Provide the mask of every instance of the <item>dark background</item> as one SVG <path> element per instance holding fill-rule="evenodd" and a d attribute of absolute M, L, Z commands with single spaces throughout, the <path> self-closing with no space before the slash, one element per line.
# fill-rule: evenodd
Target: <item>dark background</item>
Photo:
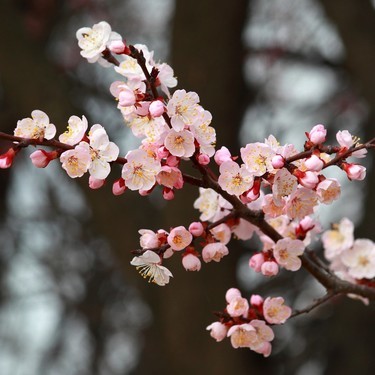
<path fill-rule="evenodd" d="M 374 348 L 374 306 L 366 307 L 359 301 L 338 299 L 308 316 L 299 317 L 277 330 L 272 356 L 267 359 L 247 350 L 233 350 L 228 340 L 217 344 L 204 329 L 215 319 L 211 312 L 223 308 L 225 291 L 232 286 L 240 286 L 245 294 L 284 295 L 289 303 L 304 304 L 324 293 L 302 271 L 290 279 L 286 274 L 266 285 L 251 275 L 243 265 L 256 244 L 231 243 L 229 256 L 220 263 L 205 265 L 200 273 L 188 273 L 182 269 L 180 259 L 175 256 L 168 265 L 174 275 L 169 286 L 162 288 L 146 283 L 129 264 L 132 257 L 130 250 L 138 247 L 138 228 L 155 229 L 188 224 L 199 216 L 191 207 L 197 191 L 188 187 L 171 203 L 165 203 L 159 197 L 143 198 L 129 192 L 120 197 L 112 197 L 110 183 L 98 191 L 88 191 L 86 179 L 72 183 L 55 165 L 41 171 L 34 169 L 26 156 L 18 158 L 13 169 L 0 172 L 0 371 L 1 375 L 74 374 L 294 374 L 301 375 L 375 373 Z M 62 132 L 71 114 L 87 116 L 90 125 L 98 122 L 107 127 L 113 139 L 120 139 L 122 154 L 134 146 L 108 91 L 109 83 L 116 78 L 108 70 L 85 62 L 80 56 L 75 37 L 77 28 L 105 20 L 130 43 L 145 43 L 155 52 L 155 56 L 172 64 L 179 81 L 179 87 L 198 92 L 203 106 L 213 114 L 219 147 L 225 144 L 235 155 L 246 142 L 260 141 L 272 131 L 280 140 L 302 146 L 304 133 L 317 123 L 323 123 L 330 129 L 332 140 L 337 129 L 348 129 L 365 140 L 374 136 L 375 80 L 375 11 L 371 1 L 330 0 L 312 1 L 206 0 L 198 1 L 112 1 L 3 0 L 0 4 L 0 34 L 3 40 L 0 55 L 0 130 L 12 133 L 18 119 L 29 116 L 33 109 L 44 110 Z M 367 180 L 347 188 L 350 193 L 323 220 L 328 222 L 346 215 L 358 223 L 356 237 L 373 238 L 375 173 L 370 172 L 372 154 L 366 164 L 369 169 Z M 1 141 L 0 150 L 5 151 L 10 145 Z"/>

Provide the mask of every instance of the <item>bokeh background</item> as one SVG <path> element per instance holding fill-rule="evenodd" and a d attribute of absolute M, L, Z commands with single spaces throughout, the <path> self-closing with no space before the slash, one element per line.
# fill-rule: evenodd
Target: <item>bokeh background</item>
<path fill-rule="evenodd" d="M 217 344 L 204 329 L 215 319 L 212 311 L 223 309 L 225 289 L 234 286 L 241 288 L 244 294 L 282 295 L 297 307 L 302 307 L 323 293 L 322 289 L 302 271 L 290 278 L 286 273 L 266 283 L 249 269 L 246 263 L 251 253 L 259 248 L 257 242 L 231 243 L 229 256 L 220 263 L 205 265 L 200 273 L 186 273 L 177 255 L 168 265 L 175 276 L 170 285 L 162 288 L 146 283 L 129 264 L 132 250 L 138 247 L 138 228 L 156 229 L 188 224 L 199 216 L 191 207 L 198 191 L 188 187 L 178 194 L 173 202 L 164 202 L 158 192 L 144 199 L 131 192 L 119 197 L 112 196 L 110 182 L 99 191 L 89 191 L 86 179 L 71 181 L 56 163 L 43 170 L 33 168 L 25 151 L 11 169 L 0 172 L 0 375 L 242 374 L 317 375 L 375 374 L 375 306 L 366 307 L 360 302 L 340 298 L 308 315 L 299 317 L 277 330 L 272 357 L 267 359 L 247 350 L 233 350 L 228 340 Z M 223 0 L 1 0 L 0 5 L 0 131 L 12 132 L 18 119 L 28 117 L 33 109 L 44 110 L 62 132 L 71 114 L 86 115 L 90 124 L 99 123 L 105 126 L 124 154 L 138 144 L 124 124 L 108 89 L 115 76 L 112 70 L 88 63 L 80 57 L 75 35 L 76 29 L 105 20 L 131 44 L 142 43 L 155 51 L 155 57 L 172 65 L 179 80 L 179 87 L 198 92 L 203 106 L 212 112 L 218 135 L 218 146 L 225 145 L 236 155 L 240 146 L 253 141 L 261 141 L 272 132 L 282 143 L 304 144 L 304 132 L 319 122 L 329 127 L 332 141 L 337 129 L 347 129 L 365 140 L 375 135 L 375 8 L 371 0 L 238 0 L 230 2 Z M 342 201 L 317 214 L 326 226 L 345 215 L 357 223 L 356 236 L 374 239 L 375 205 L 375 175 L 371 169 L 372 155 L 366 161 L 369 172 L 365 182 L 347 184 L 345 176 L 340 177 L 345 187 Z M 10 146 L 1 141 L 0 153 Z"/>

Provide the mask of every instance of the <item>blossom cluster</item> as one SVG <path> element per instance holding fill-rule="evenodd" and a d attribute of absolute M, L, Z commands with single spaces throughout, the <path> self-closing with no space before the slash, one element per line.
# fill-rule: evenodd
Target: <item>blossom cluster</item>
<path fill-rule="evenodd" d="M 277 325 L 285 323 L 287 319 L 291 316 L 292 311 L 290 307 L 286 306 L 282 297 L 268 297 L 265 299 L 258 295 L 252 295 L 249 301 L 241 296 L 241 292 L 235 288 L 230 288 L 226 293 L 226 299 L 227 305 L 223 312 L 217 313 L 219 321 L 214 322 L 206 328 L 217 342 L 221 341 L 226 337 L 230 337 L 231 344 L 235 348 L 248 348 L 267 357 L 270 355 L 272 347 L 271 342 L 274 338 L 274 333 L 270 325 Z"/>

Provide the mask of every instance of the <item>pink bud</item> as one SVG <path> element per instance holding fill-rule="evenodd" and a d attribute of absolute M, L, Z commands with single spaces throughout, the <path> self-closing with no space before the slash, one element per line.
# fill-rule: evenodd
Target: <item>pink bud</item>
<path fill-rule="evenodd" d="M 260 190 L 256 189 L 250 189 L 246 195 L 247 200 L 247 204 L 248 203 L 252 202 L 258 199 L 260 195 Z"/>
<path fill-rule="evenodd" d="M 125 43 L 121 40 L 115 40 L 110 42 L 108 47 L 110 51 L 117 54 L 121 54 L 125 52 L 126 47 Z"/>
<path fill-rule="evenodd" d="M 157 150 L 157 157 L 160 159 L 167 158 L 170 154 L 168 150 L 163 146 L 161 147 Z"/>
<path fill-rule="evenodd" d="M 136 98 L 133 90 L 129 88 L 125 88 L 121 90 L 119 94 L 119 105 L 125 107 L 134 105 L 136 102 Z"/>
<path fill-rule="evenodd" d="M 347 177 L 351 180 L 362 180 L 365 178 L 366 174 L 366 168 L 358 164 L 348 163 L 342 163 L 341 168 L 347 173 Z"/>
<path fill-rule="evenodd" d="M 98 179 L 90 175 L 89 180 L 89 187 L 94 190 L 97 189 L 101 188 L 104 184 L 105 183 L 105 179 Z"/>
<path fill-rule="evenodd" d="M 210 161 L 210 157 L 208 155 L 204 154 L 200 154 L 197 159 L 199 163 L 199 164 L 204 165 L 208 165 Z"/>
<path fill-rule="evenodd" d="M 198 237 L 202 235 L 204 231 L 204 228 L 201 222 L 192 222 L 189 227 L 189 231 L 193 236 Z"/>
<path fill-rule="evenodd" d="M 314 189 L 317 185 L 319 182 L 319 178 L 316 173 L 317 172 L 307 171 L 300 177 L 299 178 L 299 183 L 303 186 L 309 189 Z"/>
<path fill-rule="evenodd" d="M 218 342 L 222 341 L 227 335 L 228 329 L 223 323 L 218 322 L 214 322 L 209 326 L 205 329 L 210 330 L 210 334 L 212 338 L 213 338 Z"/>
<path fill-rule="evenodd" d="M 160 100 L 155 100 L 150 104 L 149 108 L 149 112 L 152 117 L 158 117 L 162 115 L 164 113 L 165 109 L 163 102 Z"/>
<path fill-rule="evenodd" d="M 266 276 L 272 276 L 277 275 L 279 271 L 279 267 L 277 263 L 273 261 L 267 261 L 262 264 L 261 269 L 262 274 Z"/>
<path fill-rule="evenodd" d="M 229 151 L 226 147 L 222 146 L 219 150 L 216 151 L 214 158 L 215 162 L 220 166 L 223 162 L 232 160 L 231 155 Z"/>
<path fill-rule="evenodd" d="M 112 190 L 113 194 L 117 196 L 122 194 L 124 193 L 126 189 L 125 180 L 122 178 L 121 178 L 117 180 L 113 183 Z"/>
<path fill-rule="evenodd" d="M 48 165 L 51 160 L 55 159 L 58 155 L 56 151 L 48 152 L 40 149 L 35 151 L 30 155 L 30 158 L 34 166 L 38 168 L 44 168 Z"/>
<path fill-rule="evenodd" d="M 249 261 L 249 267 L 253 269 L 257 272 L 261 272 L 261 268 L 264 262 L 265 262 L 263 253 L 257 253 L 252 256 Z"/>
<path fill-rule="evenodd" d="M 268 357 L 271 353 L 272 349 L 272 346 L 270 342 L 265 341 L 265 342 L 261 343 L 263 344 L 258 348 L 257 348 L 256 352 L 260 354 L 263 354 L 264 357 Z"/>
<path fill-rule="evenodd" d="M 14 157 L 15 157 L 16 153 L 16 151 L 12 148 L 10 148 L 7 152 L 1 155 L 0 156 L 0 168 L 2 169 L 6 169 L 10 167 L 12 165 Z"/>
<path fill-rule="evenodd" d="M 148 190 L 139 190 L 138 192 L 140 196 L 147 196 L 151 193 L 152 189 Z"/>
<path fill-rule="evenodd" d="M 167 159 L 166 162 L 167 165 L 171 167 L 175 167 L 178 166 L 179 162 L 179 158 L 175 157 L 177 156 L 170 155 Z"/>
<path fill-rule="evenodd" d="M 237 298 L 240 298 L 241 296 L 241 292 L 236 288 L 229 288 L 226 293 L 225 298 L 227 302 L 227 303 L 231 303 L 231 301 Z"/>
<path fill-rule="evenodd" d="M 301 228 L 305 231 L 308 231 L 314 228 L 316 224 L 313 219 L 309 216 L 305 216 L 300 222 L 299 224 Z"/>
<path fill-rule="evenodd" d="M 260 295 L 252 295 L 250 299 L 250 304 L 253 306 L 260 306 L 262 305 L 264 300 L 263 299 Z"/>
<path fill-rule="evenodd" d="M 201 268 L 201 262 L 198 257 L 190 253 L 184 256 L 183 255 L 182 261 L 183 267 L 188 271 L 199 271 Z"/>
<path fill-rule="evenodd" d="M 326 134 L 327 132 L 324 126 L 324 125 L 319 124 L 315 126 L 314 126 L 308 135 L 309 140 L 315 145 L 318 145 L 323 143 L 326 139 Z"/>
<path fill-rule="evenodd" d="M 310 158 L 306 159 L 304 163 L 306 167 L 309 171 L 313 171 L 317 172 L 321 171 L 324 165 L 324 161 L 317 156 L 313 154 Z"/>
<path fill-rule="evenodd" d="M 278 169 L 280 169 L 284 167 L 285 163 L 285 161 L 284 157 L 278 154 L 276 154 L 272 159 L 272 164 L 273 168 Z"/>
<path fill-rule="evenodd" d="M 174 193 L 173 189 L 172 189 L 165 187 L 164 186 L 163 193 L 163 198 L 166 200 L 173 200 L 174 198 Z"/>

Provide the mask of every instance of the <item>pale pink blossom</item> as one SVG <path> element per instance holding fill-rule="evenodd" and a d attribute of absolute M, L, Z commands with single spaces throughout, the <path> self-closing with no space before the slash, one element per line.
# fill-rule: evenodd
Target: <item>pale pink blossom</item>
<path fill-rule="evenodd" d="M 319 201 L 325 204 L 329 204 L 336 200 L 340 197 L 341 192 L 341 188 L 339 183 L 337 179 L 331 178 L 327 178 L 319 183 L 316 188 L 316 190 L 318 197 Z"/>
<path fill-rule="evenodd" d="M 141 149 L 137 149 L 129 152 L 126 157 L 127 159 L 127 163 L 125 163 L 122 169 L 122 177 L 125 181 L 126 186 L 131 190 L 150 190 L 155 184 L 157 174 L 161 171 L 161 166 L 160 161 L 156 160 L 145 151 Z"/>
<path fill-rule="evenodd" d="M 269 277 L 277 275 L 279 271 L 279 267 L 277 263 L 273 261 L 265 261 L 261 266 L 261 270 L 260 268 L 261 273 L 265 276 L 269 276 Z"/>
<path fill-rule="evenodd" d="M 176 90 L 173 94 L 167 105 L 167 112 L 171 119 L 171 124 L 174 130 L 178 132 L 183 130 L 187 126 L 192 124 L 199 113 L 200 106 L 198 105 L 199 97 L 197 93 L 193 92 L 188 92 L 188 93 L 184 90 Z"/>
<path fill-rule="evenodd" d="M 334 224 L 332 229 L 324 232 L 322 236 L 322 241 L 324 249 L 324 254 L 327 259 L 331 260 L 342 253 L 344 251 L 350 248 L 353 244 L 354 240 L 354 236 L 353 234 L 354 230 L 354 226 L 352 222 L 347 218 L 343 218 L 338 224 Z"/>
<path fill-rule="evenodd" d="M 298 183 L 296 177 L 289 172 L 286 168 L 282 168 L 276 172 L 274 177 L 274 181 L 272 186 L 273 200 L 276 206 L 284 206 L 284 198 L 290 196 L 297 188 Z"/>
<path fill-rule="evenodd" d="M 199 258 L 193 254 L 190 253 L 183 256 L 182 261 L 183 267 L 188 271 L 199 271 L 201 268 L 201 262 Z"/>
<path fill-rule="evenodd" d="M 190 232 L 194 237 L 198 237 L 202 235 L 204 231 L 204 228 L 202 223 L 200 222 L 192 222 L 189 226 L 189 228 L 188 228 Z"/>
<path fill-rule="evenodd" d="M 162 137 L 163 134 L 168 131 L 168 126 L 162 116 L 154 118 L 147 116 L 136 116 L 127 124 L 131 129 L 133 133 L 136 137 L 143 138 L 145 142 L 159 144 L 157 145 L 161 146 L 163 142 Z"/>
<path fill-rule="evenodd" d="M 306 170 L 317 172 L 321 171 L 324 165 L 324 161 L 316 155 L 314 153 L 313 155 L 304 161 L 304 166 L 308 169 Z"/>
<path fill-rule="evenodd" d="M 248 171 L 244 165 L 239 166 L 236 162 L 232 161 L 226 161 L 220 165 L 220 175 L 218 181 L 221 188 L 231 194 L 239 196 L 240 195 L 252 187 L 254 180 L 252 175 Z"/>
<path fill-rule="evenodd" d="M 199 188 L 200 195 L 194 203 L 194 208 L 198 209 L 201 213 L 200 218 L 201 221 L 211 221 L 224 209 L 229 209 L 233 207 L 217 193 L 214 190 L 210 189 Z"/>
<path fill-rule="evenodd" d="M 194 121 L 190 126 L 190 130 L 199 144 L 200 152 L 207 155 L 207 156 L 212 157 L 215 153 L 216 136 L 216 132 L 214 128 L 208 125 L 211 123 L 212 117 L 211 113 L 209 111 L 201 109 L 198 113 Z"/>
<path fill-rule="evenodd" d="M 204 165 L 208 165 L 210 162 L 210 157 L 208 155 L 204 154 L 201 153 L 197 158 L 197 159 L 199 163 L 199 164 Z"/>
<path fill-rule="evenodd" d="M 171 272 L 165 267 L 161 265 L 161 258 L 154 252 L 150 250 L 146 250 L 141 256 L 134 257 L 130 263 L 131 265 L 136 266 L 136 268 L 143 277 L 144 278 L 149 278 L 149 282 L 156 283 L 158 285 L 163 286 L 169 283 L 169 278 L 173 276 Z"/>
<path fill-rule="evenodd" d="M 233 297 L 227 306 L 226 309 L 228 313 L 231 317 L 237 317 L 242 316 L 246 317 L 249 309 L 249 304 L 246 298 L 239 297 L 235 297 L 234 299 Z"/>
<path fill-rule="evenodd" d="M 110 42 L 109 41 L 108 46 L 109 50 L 114 53 L 118 54 L 122 54 L 125 52 L 126 48 L 126 44 L 121 40 L 114 40 Z"/>
<path fill-rule="evenodd" d="M 263 312 L 264 316 L 268 323 L 273 324 L 283 324 L 291 315 L 292 311 L 290 307 L 284 305 L 284 299 L 281 297 L 274 297 L 276 298 L 267 297 L 264 302 L 263 307 Z"/>
<path fill-rule="evenodd" d="M 193 237 L 191 233 L 183 226 L 179 226 L 174 228 L 170 231 L 170 232 L 167 238 L 167 241 L 173 250 L 178 251 L 182 250 L 188 246 L 192 241 Z"/>
<path fill-rule="evenodd" d="M 78 116 L 71 116 L 68 121 L 68 127 L 66 131 L 62 134 L 59 137 L 59 141 L 70 145 L 75 145 L 79 143 L 83 138 L 88 127 L 88 123 L 86 118 L 83 115 L 81 120 Z"/>
<path fill-rule="evenodd" d="M 192 156 L 195 151 L 194 137 L 191 132 L 187 130 L 177 131 L 173 129 L 170 129 L 165 137 L 164 144 L 166 148 L 174 156 L 187 158 Z"/>
<path fill-rule="evenodd" d="M 229 288 L 226 293 L 225 298 L 227 302 L 227 303 L 231 303 L 231 301 L 236 299 L 237 298 L 242 297 L 241 294 L 240 290 L 236 288 Z"/>
<path fill-rule="evenodd" d="M 10 168 L 13 162 L 16 152 L 13 148 L 11 148 L 5 153 L 0 155 L 0 169 L 5 169 Z"/>
<path fill-rule="evenodd" d="M 325 129 L 324 125 L 318 124 L 319 125 L 315 125 L 310 132 L 311 133 L 307 133 L 307 135 L 309 139 L 314 145 L 318 145 L 324 143 L 326 139 L 327 130 Z"/>
<path fill-rule="evenodd" d="M 350 180 L 362 180 L 365 178 L 366 174 L 366 168 L 363 166 L 358 164 L 350 163 L 341 163 L 341 168 L 346 172 L 347 176 Z"/>
<path fill-rule="evenodd" d="M 153 101 L 152 101 L 149 107 L 149 111 L 151 116 L 153 117 L 157 117 L 161 116 L 164 112 L 165 111 L 165 107 L 162 101 L 160 100 L 155 100 Z"/>
<path fill-rule="evenodd" d="M 124 76 L 129 80 L 133 80 L 134 79 L 139 80 L 141 81 L 145 79 L 144 73 L 143 73 L 142 69 L 135 58 L 132 57 L 127 55 L 122 55 L 123 60 L 121 61 L 119 66 L 115 66 L 114 68 L 116 72 Z"/>
<path fill-rule="evenodd" d="M 14 135 L 25 138 L 36 139 L 52 139 L 56 133 L 56 129 L 55 125 L 51 124 L 49 118 L 46 113 L 40 110 L 34 110 L 31 114 L 31 118 L 25 118 L 17 122 L 17 126 L 14 131 Z"/>
<path fill-rule="evenodd" d="M 344 130 L 342 131 L 338 131 L 336 135 L 336 138 L 341 147 L 345 149 L 349 149 L 350 147 L 354 146 L 358 143 L 359 139 L 351 134 L 348 130 Z M 363 148 L 352 153 L 351 156 L 358 157 L 356 158 L 361 158 L 365 157 L 367 153 L 367 149 Z"/>
<path fill-rule="evenodd" d="M 249 260 L 249 267 L 253 269 L 254 269 L 255 272 L 261 272 L 261 268 L 264 262 L 265 262 L 264 255 L 263 253 L 259 253 L 252 255 L 250 259 Z"/>
<path fill-rule="evenodd" d="M 206 330 L 209 330 L 210 332 L 211 337 L 215 339 L 218 342 L 222 341 L 227 335 L 228 330 L 227 326 L 222 323 L 218 322 L 213 322 L 211 325 L 207 326 Z"/>
<path fill-rule="evenodd" d="M 105 179 L 98 179 L 90 175 L 89 180 L 89 187 L 94 190 L 97 189 L 101 188 L 105 183 Z"/>
<path fill-rule="evenodd" d="M 263 298 L 259 295 L 257 295 L 253 294 L 250 298 L 250 304 L 253 306 L 258 307 L 262 306 L 263 302 L 264 302 Z"/>
<path fill-rule="evenodd" d="M 284 157 L 278 154 L 274 155 L 276 156 L 273 156 L 272 160 L 271 160 L 273 168 L 278 169 L 280 169 L 284 167 L 285 163 L 285 161 Z"/>
<path fill-rule="evenodd" d="M 35 151 L 30 155 L 30 158 L 34 166 L 38 168 L 45 168 L 50 162 L 50 161 L 55 159 L 58 157 L 58 153 L 55 151 L 48 152 L 44 150 L 40 149 L 39 149 Z"/>
<path fill-rule="evenodd" d="M 218 150 L 216 152 L 214 158 L 215 162 L 220 166 L 223 162 L 232 160 L 232 157 L 230 151 L 224 146 L 223 146 Z"/>
<path fill-rule="evenodd" d="M 215 239 L 226 245 L 230 240 L 231 238 L 231 231 L 228 225 L 224 223 L 223 223 L 219 225 L 214 227 L 215 228 L 210 229 L 210 231 L 213 235 Z"/>
<path fill-rule="evenodd" d="M 72 178 L 82 177 L 84 173 L 86 173 L 92 164 L 89 144 L 86 142 L 80 142 L 74 149 L 65 151 L 60 155 L 60 160 L 62 164 L 62 168 L 66 170 L 67 174 Z"/>
<path fill-rule="evenodd" d="M 239 325 L 234 325 L 230 327 L 227 333 L 227 336 L 230 337 L 232 346 L 235 348 L 246 347 L 250 348 L 250 346 L 256 342 L 257 338 L 257 333 L 255 328 L 250 324 L 247 323 Z"/>
<path fill-rule="evenodd" d="M 229 252 L 227 247 L 223 244 L 219 242 L 214 242 L 216 243 L 210 243 L 205 246 L 202 250 L 202 254 L 203 260 L 207 263 L 212 261 L 219 262 L 224 256 L 228 255 Z"/>
<path fill-rule="evenodd" d="M 316 172 L 311 171 L 307 171 L 305 172 L 301 172 L 301 173 L 298 179 L 299 183 L 303 186 L 309 189 L 314 189 L 317 185 L 319 182 L 319 178 Z"/>
<path fill-rule="evenodd" d="M 270 341 L 274 340 L 274 334 L 271 328 L 262 320 L 255 319 L 250 322 L 250 326 L 254 327 L 256 335 L 254 341 L 249 345 L 250 349 L 262 354 L 265 356 L 269 355 L 271 349 L 268 345 Z"/>
<path fill-rule="evenodd" d="M 367 239 L 358 239 L 355 240 L 352 248 L 344 251 L 341 255 L 341 260 L 344 265 L 348 267 L 348 271 L 349 275 L 356 279 L 360 279 L 364 278 L 371 279 L 375 277 L 375 244 L 371 240 Z"/>
<path fill-rule="evenodd" d="M 286 203 L 285 208 L 285 212 L 290 219 L 300 219 L 313 213 L 314 209 L 318 202 L 318 197 L 316 192 L 304 187 L 300 187 L 295 191 L 291 194 Z"/>
<path fill-rule="evenodd" d="M 178 168 L 174 167 L 169 167 L 168 165 L 164 165 L 163 167 L 162 165 L 160 172 L 157 174 L 156 179 L 159 185 L 162 185 L 166 187 L 171 189 L 173 188 L 180 189 L 182 188 L 184 183 L 181 171 Z"/>
<path fill-rule="evenodd" d="M 268 171 L 273 171 L 272 159 L 275 155 L 275 151 L 269 146 L 264 143 L 255 142 L 257 143 L 253 143 L 247 144 L 245 148 L 241 148 L 241 157 L 246 166 L 248 171 L 255 176 L 261 176 Z"/>
<path fill-rule="evenodd" d="M 276 198 L 279 205 L 278 206 L 275 202 L 274 195 L 272 194 L 268 194 L 264 196 L 262 203 L 262 208 L 263 212 L 267 215 L 268 218 L 274 218 L 278 217 L 283 214 L 283 210 L 285 203 L 281 195 L 276 195 Z"/>
<path fill-rule="evenodd" d="M 254 233 L 257 229 L 257 227 L 247 221 L 243 219 L 239 219 L 238 224 L 231 227 L 232 232 L 236 237 L 238 239 L 246 241 L 252 237 Z"/>
<path fill-rule="evenodd" d="M 110 171 L 110 162 L 116 160 L 119 154 L 119 150 L 118 146 L 114 143 L 109 141 L 108 135 L 103 127 L 98 124 L 94 124 L 91 128 L 88 135 L 90 142 L 90 150 L 91 158 L 92 162 L 89 168 L 90 175 L 98 179 L 105 179 L 109 175 Z"/>
<path fill-rule="evenodd" d="M 175 76 L 174 77 L 174 72 L 172 68 L 166 63 L 162 63 L 160 64 L 158 63 L 154 66 L 158 69 L 159 73 L 157 78 L 160 83 L 161 89 L 168 97 L 170 96 L 168 88 L 172 88 L 176 86 L 177 86 L 177 80 Z"/>
<path fill-rule="evenodd" d="M 99 59 L 103 60 L 101 57 L 101 53 L 105 50 L 110 43 L 115 40 L 122 40 L 121 36 L 118 33 L 112 32 L 110 25 L 106 21 L 102 21 L 97 24 L 94 24 L 92 28 L 86 27 L 81 28 L 76 32 L 76 36 L 78 40 L 78 44 L 81 49 L 80 54 L 85 58 L 91 63 L 98 61 Z"/>
<path fill-rule="evenodd" d="M 305 246 L 301 240 L 293 240 L 289 238 L 283 238 L 285 239 L 278 240 L 273 250 L 273 254 L 278 264 L 282 266 L 286 269 L 292 271 L 297 271 L 301 266 L 301 260 L 299 256 L 303 254 Z"/>
<path fill-rule="evenodd" d="M 141 229 L 137 232 L 141 235 L 140 240 L 140 245 L 142 249 L 152 249 L 157 248 L 161 245 L 160 241 L 160 237 L 166 237 L 167 233 L 164 231 L 159 232 L 155 233 L 154 231 L 147 229 Z"/>
<path fill-rule="evenodd" d="M 126 189 L 125 182 L 123 178 L 122 178 L 115 180 L 112 186 L 112 193 L 116 196 L 122 195 L 125 191 Z"/>

